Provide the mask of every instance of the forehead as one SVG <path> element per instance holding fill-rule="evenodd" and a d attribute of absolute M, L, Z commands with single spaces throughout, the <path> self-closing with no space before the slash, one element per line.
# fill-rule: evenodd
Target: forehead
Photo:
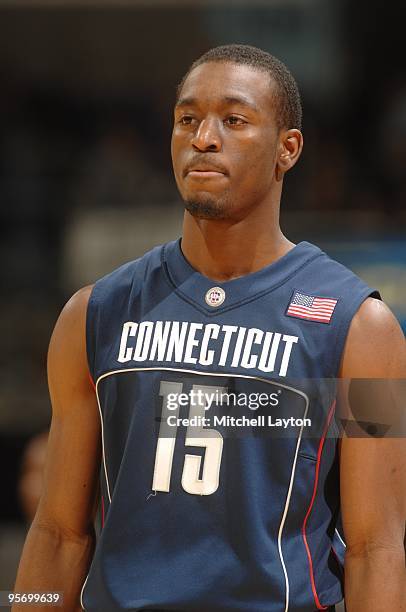
<path fill-rule="evenodd" d="M 251 66 L 238 64 L 230 62 L 208 62 L 194 68 L 187 77 L 180 92 L 179 101 L 193 99 L 199 104 L 212 103 L 218 103 L 228 99 L 245 99 L 260 110 L 265 110 L 268 114 L 271 106 L 274 102 L 275 85 L 269 74 L 265 71 Z"/>

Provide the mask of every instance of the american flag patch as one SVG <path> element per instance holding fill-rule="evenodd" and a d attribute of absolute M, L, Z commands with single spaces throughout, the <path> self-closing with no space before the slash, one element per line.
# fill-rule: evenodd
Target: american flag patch
<path fill-rule="evenodd" d="M 335 307 L 337 303 L 337 299 L 320 297 L 316 296 L 311 296 L 295 291 L 287 310 L 286 313 L 289 316 L 300 318 L 323 323 L 330 323 Z"/>

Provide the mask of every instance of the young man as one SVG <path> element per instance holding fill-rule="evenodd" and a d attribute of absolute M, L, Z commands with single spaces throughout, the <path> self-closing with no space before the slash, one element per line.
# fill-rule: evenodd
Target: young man
<path fill-rule="evenodd" d="M 294 166 L 302 151 L 301 106 L 296 84 L 285 66 L 267 53 L 251 47 L 234 45 L 212 49 L 193 65 L 180 85 L 175 110 L 172 149 L 175 178 L 186 207 L 182 240 L 159 247 L 76 294 L 65 307 L 55 327 L 49 350 L 49 382 L 53 413 L 44 492 L 24 548 L 15 591 L 64 591 L 64 610 L 90 610 L 175 610 L 271 612 L 329 609 L 342 599 L 341 566 L 333 551 L 341 481 L 341 508 L 347 548 L 345 560 L 345 598 L 348 612 L 406 610 L 403 538 L 406 517 L 404 441 L 343 437 L 339 459 L 337 441 L 332 434 L 335 401 L 328 407 L 306 391 L 306 380 L 345 378 L 406 378 L 406 354 L 403 334 L 390 311 L 361 280 L 309 243 L 292 244 L 279 228 L 279 208 L 284 174 Z M 278 409 L 320 421 L 320 436 L 305 436 L 303 423 L 285 436 L 228 435 L 225 427 L 201 420 L 194 431 L 186 417 L 204 418 L 209 397 L 229 390 L 247 395 L 260 391 L 275 399 Z M 103 527 L 96 545 L 93 529 L 100 462 Z"/>

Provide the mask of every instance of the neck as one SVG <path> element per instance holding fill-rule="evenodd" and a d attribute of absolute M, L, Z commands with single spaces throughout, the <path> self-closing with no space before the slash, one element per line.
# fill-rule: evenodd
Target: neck
<path fill-rule="evenodd" d="M 237 221 L 225 220 L 209 220 L 193 217 L 189 212 L 185 211 L 181 246 L 184 255 L 191 265 L 202 274 L 215 281 L 225 281 L 252 273 L 272 263 L 284 255 L 295 246 L 283 234 L 279 225 L 279 207 L 269 207 L 264 215 L 257 209 L 244 218 Z"/>

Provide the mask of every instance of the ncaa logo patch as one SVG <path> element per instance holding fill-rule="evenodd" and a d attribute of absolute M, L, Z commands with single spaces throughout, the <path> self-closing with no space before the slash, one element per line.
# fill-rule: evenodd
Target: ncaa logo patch
<path fill-rule="evenodd" d="M 206 303 L 210 306 L 217 307 L 224 303 L 225 297 L 225 292 L 222 288 L 218 287 L 213 287 L 206 292 L 205 299 Z"/>

